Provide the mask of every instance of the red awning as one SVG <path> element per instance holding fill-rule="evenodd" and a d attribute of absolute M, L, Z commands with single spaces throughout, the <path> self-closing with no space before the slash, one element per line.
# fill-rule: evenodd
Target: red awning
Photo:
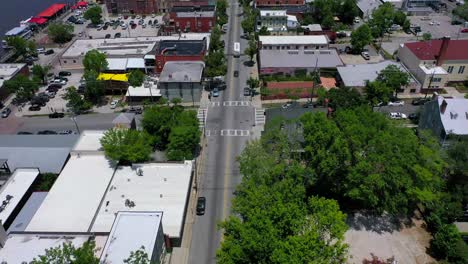
<path fill-rule="evenodd" d="M 52 4 L 50 7 L 43 11 L 39 14 L 38 13 L 37 17 L 43 17 L 48 18 L 53 16 L 56 14 L 64 8 L 65 8 L 66 4 Z"/>
<path fill-rule="evenodd" d="M 34 17 L 30 19 L 29 22 L 30 23 L 34 23 L 38 25 L 42 25 L 46 23 L 48 20 L 46 18 L 38 17 Z"/>

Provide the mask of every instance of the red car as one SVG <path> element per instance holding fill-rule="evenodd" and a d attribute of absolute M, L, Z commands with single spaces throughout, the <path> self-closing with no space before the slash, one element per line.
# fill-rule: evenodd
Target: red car
<path fill-rule="evenodd" d="M 135 29 L 137 26 L 137 24 L 132 24 L 131 27 L 133 29 Z"/>
<path fill-rule="evenodd" d="M 461 33 L 468 33 L 468 28 L 465 28 L 461 30 Z"/>

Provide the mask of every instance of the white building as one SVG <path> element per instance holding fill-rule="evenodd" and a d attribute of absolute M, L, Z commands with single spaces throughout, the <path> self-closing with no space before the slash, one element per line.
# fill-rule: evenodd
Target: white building
<path fill-rule="evenodd" d="M 164 238 L 162 223 L 163 212 L 119 212 L 116 216 L 106 244 L 103 250 L 100 261 L 101 264 L 123 263 L 123 261 L 129 257 L 132 251 L 142 250 L 147 253 L 151 263 L 162 263 L 165 251 Z"/>
<path fill-rule="evenodd" d="M 300 35 L 296 36 L 259 36 L 259 41 L 260 49 L 267 50 L 307 50 L 324 49 L 328 49 L 328 38 L 324 35 Z"/>
<path fill-rule="evenodd" d="M 297 29 L 295 28 L 299 27 L 299 23 L 296 16 L 292 15 L 287 15 L 287 28 L 290 29 Z"/>
<path fill-rule="evenodd" d="M 257 30 L 260 30 L 262 27 L 266 27 L 268 31 L 287 31 L 288 27 L 288 15 L 286 14 L 286 10 L 260 10 L 260 15 L 257 21 Z"/>

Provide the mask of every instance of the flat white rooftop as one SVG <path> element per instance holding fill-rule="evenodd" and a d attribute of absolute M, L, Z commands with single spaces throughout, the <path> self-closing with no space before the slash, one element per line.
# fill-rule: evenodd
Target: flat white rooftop
<path fill-rule="evenodd" d="M 432 67 L 428 67 L 425 65 L 419 65 L 420 69 L 426 74 L 433 74 L 444 75 L 448 74 L 445 69 L 439 66 Z"/>
<path fill-rule="evenodd" d="M 4 262 L 10 264 L 30 263 L 40 255 L 44 255 L 46 249 L 50 249 L 52 247 L 56 247 L 60 246 L 64 243 L 70 243 L 77 247 L 79 247 L 90 238 L 90 235 L 70 235 L 48 234 L 10 234 L 7 238 L 6 244 L 0 251 L 0 263 Z"/>
<path fill-rule="evenodd" d="M 129 257 L 130 253 L 139 249 L 143 246 L 150 259 L 152 254 L 161 224 L 163 213 L 161 212 L 119 212 L 116 217 L 108 238 L 107 242 L 103 250 L 101 257 L 101 263 L 123 263 L 123 260 Z M 164 235 L 161 231 L 160 235 Z"/>
<path fill-rule="evenodd" d="M 82 151 L 87 152 L 97 152 L 102 151 L 102 147 L 100 141 L 100 140 L 104 135 L 105 131 L 99 130 L 86 130 L 81 133 L 80 137 L 75 145 L 72 150 L 74 152 L 78 152 Z"/>
<path fill-rule="evenodd" d="M 39 174 L 38 169 L 16 169 L 5 184 L 1 187 L 0 192 L 0 220 L 4 223 L 8 220 L 12 213 L 28 190 Z M 4 207 L 2 203 L 6 204 Z"/>
<path fill-rule="evenodd" d="M 285 17 L 287 15 L 286 10 L 260 10 L 260 16 L 265 17 Z"/>
<path fill-rule="evenodd" d="M 113 174 L 114 170 L 114 165 L 102 154 L 82 154 L 72 155 L 62 172 L 54 184 L 48 195 L 36 213 L 27 227 L 25 231 L 46 232 L 87 232 L 91 225 L 93 218 Z"/>
<path fill-rule="evenodd" d="M 305 45 L 316 44 L 314 45 L 321 44 L 325 45 L 329 43 L 328 42 L 327 37 L 324 35 L 302 35 L 298 36 L 259 36 L 259 39 L 262 45 Z"/>
<path fill-rule="evenodd" d="M 126 96 L 127 97 L 160 97 L 161 95 L 161 91 L 157 87 L 157 83 L 155 82 L 148 82 L 147 88 L 143 85 L 139 87 L 135 87 L 131 86 L 127 89 Z"/>
<path fill-rule="evenodd" d="M 188 197 L 192 168 L 192 161 L 186 161 L 182 164 L 178 163 L 159 163 L 135 165 L 132 167 L 127 166 L 118 168 L 109 187 L 91 230 L 91 232 L 110 232 L 117 211 L 160 211 L 164 212 L 164 218 L 162 221 L 164 232 L 171 237 L 180 237 L 184 219 L 183 219 Z M 142 176 L 137 176 L 137 167 L 142 170 Z"/>

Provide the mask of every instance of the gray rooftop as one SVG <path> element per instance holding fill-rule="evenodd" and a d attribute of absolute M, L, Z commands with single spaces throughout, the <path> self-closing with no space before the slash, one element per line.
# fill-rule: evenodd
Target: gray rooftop
<path fill-rule="evenodd" d="M 338 72 L 345 86 L 350 87 L 363 87 L 366 85 L 366 81 L 374 81 L 377 77 L 379 73 L 389 65 L 394 65 L 398 67 L 403 71 L 409 73 L 400 63 L 398 63 L 388 60 L 380 62 L 376 63 L 360 64 L 356 64 L 337 67 Z M 416 82 L 412 77 L 410 82 Z"/>
<path fill-rule="evenodd" d="M 373 11 L 379 7 L 383 3 L 378 0 L 358 0 L 357 3 L 358 8 L 359 8 L 366 18 L 371 16 Z"/>
<path fill-rule="evenodd" d="M 8 229 L 8 233 L 13 232 L 22 232 L 24 231 L 36 212 L 39 208 L 49 192 L 33 192 L 30 197 L 25 204 Z"/>
<path fill-rule="evenodd" d="M 7 159 L 8 165 L 11 171 L 13 171 L 17 168 L 38 168 L 43 173 L 47 172 L 54 173 L 60 173 L 67 159 L 71 149 L 78 139 L 78 135 L 0 135 L 0 159 Z"/>
<path fill-rule="evenodd" d="M 135 114 L 133 113 L 121 113 L 111 122 L 114 124 L 131 124 L 135 118 Z"/>
<path fill-rule="evenodd" d="M 271 50 L 261 49 L 260 52 L 260 64 L 261 68 L 315 68 L 317 64 L 318 68 L 334 68 L 343 65 L 343 63 L 340 58 L 335 49 L 319 50 Z"/>
<path fill-rule="evenodd" d="M 442 113 L 439 111 L 442 123 L 445 130 L 447 134 L 468 135 L 468 99 L 463 99 L 459 98 L 453 99 L 449 99 L 439 96 L 438 98 L 439 110 L 444 100 L 447 104 L 445 111 Z"/>
<path fill-rule="evenodd" d="M 166 62 L 160 75 L 159 82 L 200 82 L 202 77 L 203 70 L 205 65 L 202 61 L 170 61 Z"/>

